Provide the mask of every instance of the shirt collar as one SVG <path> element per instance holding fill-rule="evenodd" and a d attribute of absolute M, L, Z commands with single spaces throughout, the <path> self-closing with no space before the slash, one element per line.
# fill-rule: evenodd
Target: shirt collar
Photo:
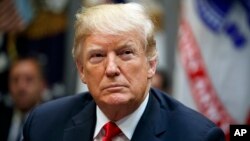
<path fill-rule="evenodd" d="M 116 122 L 115 122 L 116 124 L 121 130 L 126 137 L 130 140 L 131 140 L 132 136 L 137 125 L 142 115 L 145 110 L 146 106 L 148 102 L 149 96 L 149 94 L 147 94 L 146 98 L 144 100 L 141 104 L 134 112 L 127 116 Z M 106 123 L 110 121 L 106 116 L 100 109 L 97 105 L 96 110 L 97 119 L 96 123 L 95 132 L 93 137 L 95 138 L 100 132 L 102 128 Z"/>

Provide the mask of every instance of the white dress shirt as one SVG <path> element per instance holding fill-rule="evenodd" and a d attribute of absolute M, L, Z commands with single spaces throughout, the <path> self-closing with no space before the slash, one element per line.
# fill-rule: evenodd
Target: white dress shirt
<path fill-rule="evenodd" d="M 13 114 L 11 122 L 10 131 L 8 137 L 8 141 L 15 141 L 19 139 L 17 139 L 18 137 L 21 141 L 22 133 L 22 129 L 25 121 L 28 115 L 29 114 L 23 114 L 20 110 L 16 109 L 15 109 Z"/>
<path fill-rule="evenodd" d="M 134 112 L 127 116 L 116 122 L 115 122 L 117 126 L 121 129 L 122 133 L 117 136 L 113 138 L 113 141 L 130 141 L 134 132 L 135 129 L 142 115 L 145 110 L 149 98 L 149 94 L 148 93 L 146 97 L 144 100 L 141 104 Z M 102 128 L 106 123 L 110 121 L 106 116 L 100 109 L 97 105 L 96 110 L 96 112 L 97 118 L 95 130 L 93 138 L 94 141 L 101 141 L 104 135 L 104 131 Z"/>

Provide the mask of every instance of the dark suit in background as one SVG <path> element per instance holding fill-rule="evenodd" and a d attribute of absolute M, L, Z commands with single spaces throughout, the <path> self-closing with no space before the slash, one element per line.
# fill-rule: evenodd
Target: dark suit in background
<path fill-rule="evenodd" d="M 4 103 L 0 103 L 0 141 L 7 141 L 8 136 L 10 131 L 11 123 L 13 112 L 13 108 L 7 106 L 6 107 Z"/>
<path fill-rule="evenodd" d="M 163 93 L 155 89 L 151 89 L 148 104 L 138 124 L 132 137 L 132 141 L 203 141 L 224 141 L 224 136 L 223 131 L 200 114 L 190 109 Z M 89 93 L 85 93 L 49 102 L 37 108 L 32 112 L 25 125 L 24 132 L 24 140 L 27 141 L 92 141 L 96 123 L 96 104 Z"/>

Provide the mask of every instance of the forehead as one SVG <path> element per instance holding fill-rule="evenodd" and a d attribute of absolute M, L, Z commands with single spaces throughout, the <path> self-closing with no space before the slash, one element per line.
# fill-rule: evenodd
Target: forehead
<path fill-rule="evenodd" d="M 118 47 L 129 44 L 135 44 L 139 47 L 141 44 L 142 43 L 139 37 L 134 34 L 121 35 L 117 35 L 101 34 L 91 34 L 85 39 L 84 44 L 84 48 L 86 49 L 90 48 L 107 47 Z"/>
<path fill-rule="evenodd" d="M 11 68 L 10 75 L 23 74 L 31 74 L 38 73 L 38 66 L 35 64 L 36 63 L 30 60 L 24 60 L 26 61 L 22 61 L 18 62 Z"/>
<path fill-rule="evenodd" d="M 126 37 L 124 36 L 116 35 L 118 36 L 113 35 L 99 34 L 92 34 L 90 35 L 86 38 L 85 43 L 100 44 L 111 44 L 118 43 L 122 41 L 122 39 L 126 39 Z"/>

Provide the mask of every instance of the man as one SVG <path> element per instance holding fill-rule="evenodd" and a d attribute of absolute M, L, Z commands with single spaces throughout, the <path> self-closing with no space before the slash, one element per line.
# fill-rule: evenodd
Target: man
<path fill-rule="evenodd" d="M 3 141 L 17 141 L 21 139 L 21 134 L 24 123 L 29 111 L 34 107 L 41 102 L 43 90 L 44 90 L 44 81 L 40 64 L 35 58 L 30 57 L 26 57 L 17 60 L 10 68 L 9 79 L 9 89 L 11 98 L 13 102 L 13 107 L 2 105 L 1 110 L 0 129 L 1 127 L 0 140 Z"/>
<path fill-rule="evenodd" d="M 84 9 L 76 15 L 75 36 L 75 45 L 72 51 L 82 82 L 87 84 L 89 91 L 85 93 L 60 99 L 43 105 L 37 108 L 30 115 L 25 125 L 24 132 L 24 141 L 31 141 L 102 141 L 154 141 L 158 140 L 179 141 L 198 141 L 202 140 L 211 141 L 220 141 L 224 140 L 224 133 L 210 121 L 196 112 L 184 106 L 160 91 L 150 88 L 152 78 L 155 72 L 157 63 L 157 53 L 155 43 L 153 36 L 153 25 L 150 19 L 146 14 L 144 9 L 141 5 L 131 3 L 129 4 L 110 4 Z"/>

